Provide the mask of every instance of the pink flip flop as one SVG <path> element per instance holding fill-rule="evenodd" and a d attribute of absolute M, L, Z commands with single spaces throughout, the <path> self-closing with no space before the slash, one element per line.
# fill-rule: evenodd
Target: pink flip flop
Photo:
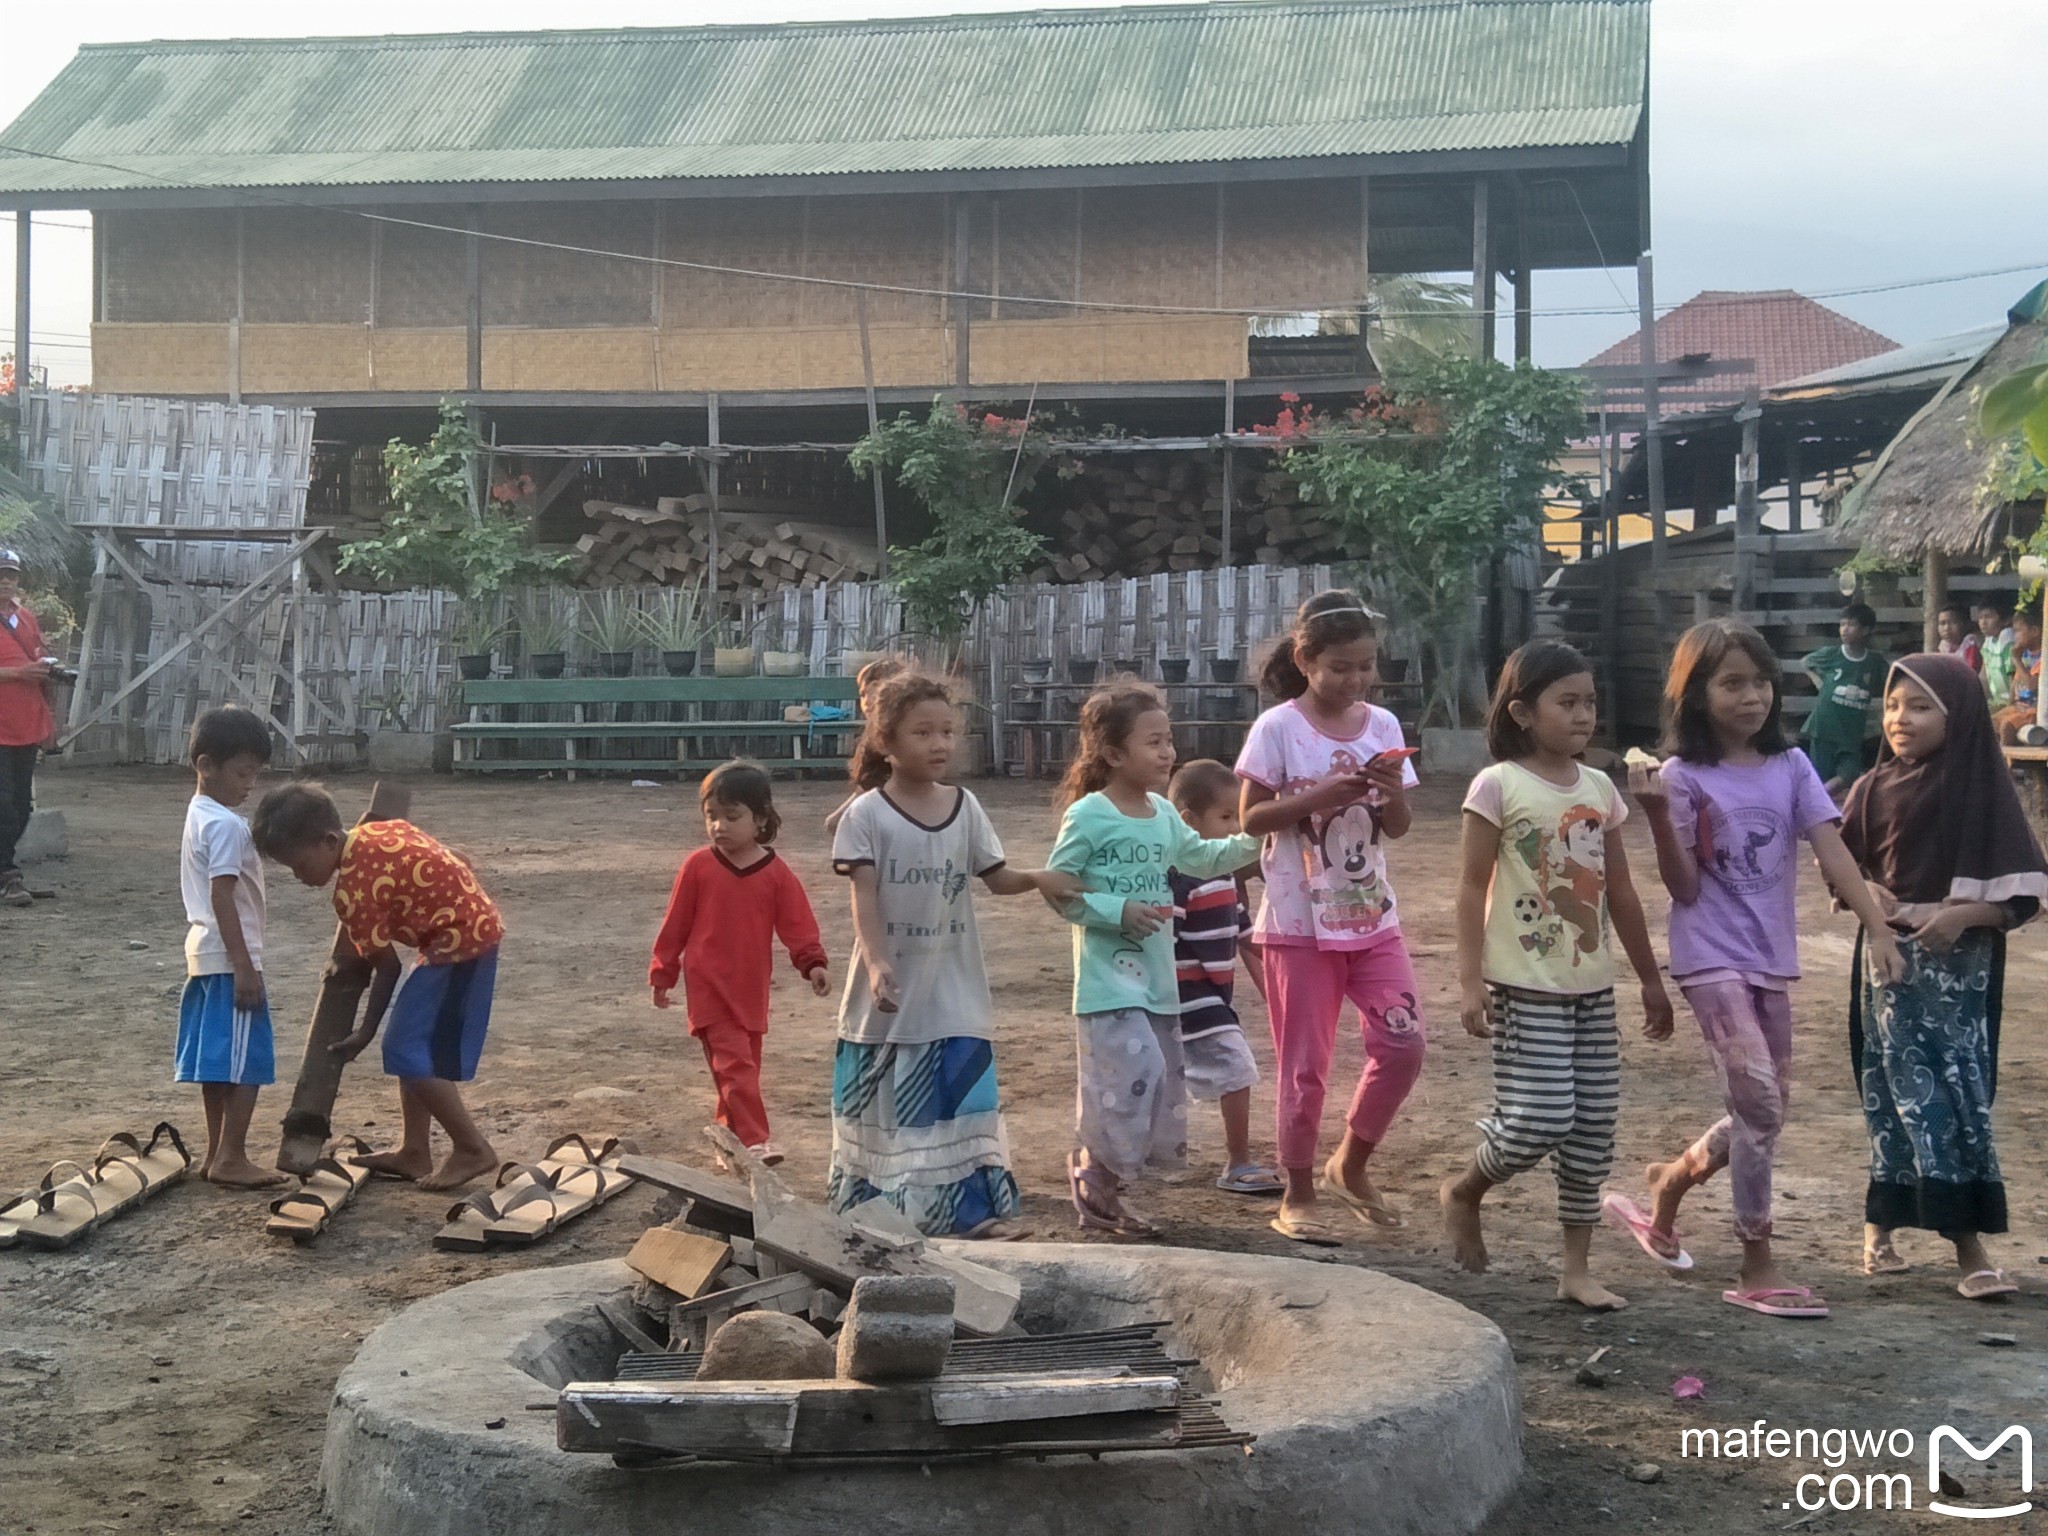
<path fill-rule="evenodd" d="M 1727 1290 L 1722 1293 L 1723 1302 L 1771 1317 L 1794 1319 L 1822 1319 L 1830 1316 L 1828 1307 L 1806 1287 L 1792 1287 L 1749 1291 Z M 1793 1298 L 1789 1301 L 1778 1301 L 1773 1298 Z"/>
<path fill-rule="evenodd" d="M 1669 1237 L 1656 1231 L 1652 1219 L 1631 1198 L 1615 1193 L 1603 1195 L 1602 1212 L 1609 1224 L 1628 1232 L 1647 1255 L 1672 1271 L 1689 1271 L 1693 1266 L 1693 1259 L 1675 1242 L 1675 1234 Z M 1675 1254 L 1664 1254 L 1655 1244 L 1660 1240 L 1672 1242 Z"/>

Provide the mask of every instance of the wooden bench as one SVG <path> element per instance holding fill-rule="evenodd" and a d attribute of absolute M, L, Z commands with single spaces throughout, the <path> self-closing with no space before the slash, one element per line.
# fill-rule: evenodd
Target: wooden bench
<path fill-rule="evenodd" d="M 704 772 L 737 755 L 753 756 L 771 768 L 842 770 L 861 729 L 854 678 L 753 676 L 736 678 L 698 677 L 485 680 L 462 684 L 467 720 L 454 726 L 456 771 L 470 772 L 603 772 Z M 846 720 L 789 721 L 785 709 L 816 704 L 848 709 Z M 697 743 L 719 741 L 732 750 L 709 756 Z M 485 750 L 492 742 L 525 749 L 501 753 Z"/>

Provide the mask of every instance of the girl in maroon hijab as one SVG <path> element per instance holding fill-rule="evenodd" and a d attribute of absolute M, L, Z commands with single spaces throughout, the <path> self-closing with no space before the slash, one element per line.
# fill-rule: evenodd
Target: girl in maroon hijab
<path fill-rule="evenodd" d="M 1963 1297 L 1982 1300 L 2012 1295 L 2018 1288 L 1989 1258 L 1980 1238 L 2007 1231 L 2006 1199 L 1991 1130 L 2006 932 L 2033 917 L 2048 894 L 2048 865 L 2025 820 L 1978 681 L 1967 665 L 1950 656 L 1926 653 L 1897 660 L 1887 676 L 1879 766 L 1857 783 L 1844 809 L 1843 837 L 1898 935 L 1907 975 L 1894 986 L 1873 981 L 1858 952 L 1849 1031 L 1872 1151 L 1865 1215 L 1865 1272 L 1895 1272 L 1907 1267 L 1889 1241 L 1900 1226 L 1933 1229 L 1955 1244 Z"/>

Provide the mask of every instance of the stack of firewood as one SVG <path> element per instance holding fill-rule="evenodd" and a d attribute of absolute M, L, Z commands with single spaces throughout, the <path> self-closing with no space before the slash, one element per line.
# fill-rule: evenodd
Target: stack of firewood
<path fill-rule="evenodd" d="M 1242 461 L 1235 469 L 1231 547 L 1226 553 L 1222 543 L 1224 502 L 1223 465 L 1186 457 L 1135 454 L 1098 458 L 1064 488 L 1057 510 L 1038 516 L 1032 525 L 1047 539 L 1054 558 L 1031 575 L 1038 580 L 1083 581 L 1142 576 L 1252 562 L 1305 565 L 1343 558 L 1345 542 L 1321 511 L 1303 506 L 1295 480 L 1283 470 Z"/>
<path fill-rule="evenodd" d="M 722 503 L 718 526 L 716 586 L 723 592 L 815 586 L 825 582 L 874 580 L 881 563 L 872 538 L 842 527 L 794 519 L 788 514 L 800 509 L 759 499 L 727 498 Z M 660 498 L 652 509 L 605 501 L 586 501 L 585 513 L 597 526 L 577 542 L 584 561 L 583 579 L 590 585 L 639 584 L 693 585 L 703 580 L 712 567 L 709 497 L 694 495 Z"/>

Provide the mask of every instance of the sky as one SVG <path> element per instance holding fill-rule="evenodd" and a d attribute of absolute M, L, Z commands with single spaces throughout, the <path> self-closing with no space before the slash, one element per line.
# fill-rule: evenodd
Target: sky
<path fill-rule="evenodd" d="M 1703 289 L 1797 288 L 1904 344 L 1991 323 L 2048 268 L 2048 199 L 2038 194 L 2041 61 L 2048 58 L 2048 3 L 2029 0 L 1655 0 L 1652 29 L 1652 197 L 1657 299 L 1663 307 Z M 0 123 L 11 122 L 83 44 L 144 38 L 294 35 L 316 14 L 259 0 L 217 0 L 189 9 L 114 0 L 76 7 L 0 2 Z M 86 382 L 91 242 L 83 213 L 49 213 L 35 218 L 33 332 L 57 383 Z M 1578 363 L 1634 328 L 1624 314 L 1542 314 L 1546 310 L 1634 308 L 1632 273 L 1539 273 L 1534 284 L 1536 361 L 1555 366 Z M 357 0 L 343 11 L 317 11 L 321 28 L 352 33 L 539 29 L 563 23 L 562 6 L 537 0 L 498 0 L 485 11 L 449 0 Z M 996 11 L 1019 7 L 986 0 L 759 0 L 745 21 Z M 572 12 L 576 26 L 650 26 L 733 21 L 732 7 L 703 0 L 585 0 Z M 2031 263 L 2029 272 L 1871 293 L 1829 294 Z M 12 295 L 13 238 L 0 229 L 0 291 Z M 11 337 L 12 301 L 0 313 L 0 336 Z"/>

